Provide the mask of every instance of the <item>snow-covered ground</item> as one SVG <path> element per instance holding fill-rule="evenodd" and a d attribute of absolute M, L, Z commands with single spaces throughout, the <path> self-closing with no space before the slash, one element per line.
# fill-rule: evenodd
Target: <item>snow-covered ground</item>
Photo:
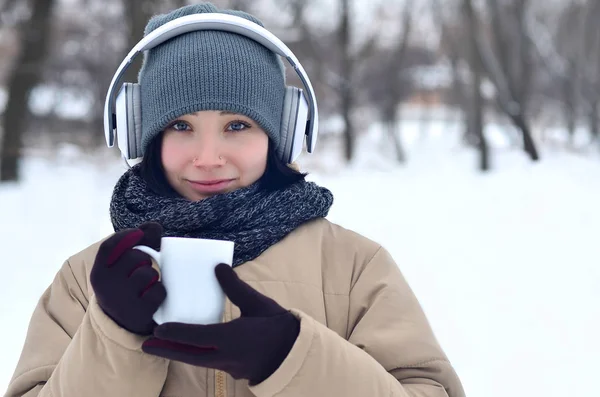
<path fill-rule="evenodd" d="M 361 142 L 362 154 L 352 167 L 340 167 L 333 152 L 300 161 L 313 173 L 310 178 L 329 187 L 335 194 L 335 204 L 328 218 L 383 243 L 392 253 L 421 302 L 442 345 L 460 375 L 469 396 L 486 397 L 576 396 L 596 394 L 596 377 L 600 370 L 596 357 L 600 352 L 600 213 L 600 157 L 545 150 L 542 163 L 532 164 L 519 152 L 507 149 L 492 125 L 488 131 L 496 147 L 493 171 L 485 176 L 477 171 L 475 154 L 458 146 L 454 131 L 434 124 L 424 136 L 410 126 L 404 129 L 410 163 L 399 168 L 374 151 L 381 146 L 373 134 Z M 22 184 L 0 186 L 0 268 L 3 276 L 0 291 L 0 392 L 5 390 L 21 350 L 29 318 L 38 298 L 66 257 L 109 233 L 108 204 L 113 184 L 124 168 L 114 157 L 80 155 L 69 148 L 53 160 L 36 155 L 26 159 Z"/>

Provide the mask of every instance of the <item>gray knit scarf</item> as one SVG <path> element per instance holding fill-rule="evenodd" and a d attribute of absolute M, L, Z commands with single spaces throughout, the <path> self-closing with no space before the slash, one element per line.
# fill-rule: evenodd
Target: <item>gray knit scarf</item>
<path fill-rule="evenodd" d="M 233 266 L 237 266 L 256 257 L 302 224 L 313 219 L 326 216 L 333 202 L 333 197 L 330 191 L 311 182 L 301 181 L 293 184 L 282 190 L 268 191 L 261 187 L 260 180 L 250 186 L 228 193 L 217 195 L 195 202 L 180 197 L 170 198 L 156 194 L 147 185 L 139 173 L 139 166 L 135 165 L 120 178 L 115 187 L 110 205 L 110 215 L 115 231 L 138 227 L 145 222 L 152 221 L 160 223 L 164 229 L 164 236 L 203 238 L 235 241 Z"/>

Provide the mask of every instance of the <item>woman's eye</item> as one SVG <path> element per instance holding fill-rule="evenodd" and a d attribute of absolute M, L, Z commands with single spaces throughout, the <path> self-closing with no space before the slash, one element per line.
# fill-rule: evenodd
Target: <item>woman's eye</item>
<path fill-rule="evenodd" d="M 172 123 L 169 127 L 169 129 L 172 129 L 176 131 L 186 131 L 188 127 L 187 123 L 180 121 L 179 121 Z"/>
<path fill-rule="evenodd" d="M 231 122 L 228 127 L 228 130 L 235 131 L 241 131 L 247 129 L 251 127 L 250 124 L 247 123 L 242 121 L 233 121 L 235 122 Z"/>

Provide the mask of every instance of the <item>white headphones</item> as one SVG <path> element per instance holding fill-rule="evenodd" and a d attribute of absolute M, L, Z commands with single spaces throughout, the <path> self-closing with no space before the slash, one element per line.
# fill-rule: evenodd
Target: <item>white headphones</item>
<path fill-rule="evenodd" d="M 316 144 L 318 133 L 318 111 L 314 90 L 306 73 L 296 57 L 286 45 L 269 31 L 259 25 L 241 17 L 217 13 L 204 13 L 184 16 L 171 21 L 151 32 L 136 44 L 119 66 L 112 79 L 106 97 L 104 111 L 104 130 L 107 146 L 113 148 L 116 134 L 118 146 L 125 160 L 134 160 L 142 157 L 141 139 L 142 135 L 140 88 L 137 83 L 124 82 L 115 99 L 116 86 L 125 71 L 137 55 L 151 49 L 172 38 L 192 31 L 215 30 L 236 33 L 254 40 L 273 52 L 287 59 L 298 75 L 306 91 L 292 86 L 286 87 L 280 134 L 281 140 L 277 149 L 278 156 L 286 163 L 291 163 L 300 155 L 305 139 L 308 153 L 312 153 Z"/>

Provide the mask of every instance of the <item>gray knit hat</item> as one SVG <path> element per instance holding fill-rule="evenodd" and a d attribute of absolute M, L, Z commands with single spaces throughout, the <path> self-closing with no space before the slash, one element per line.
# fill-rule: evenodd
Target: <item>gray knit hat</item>
<path fill-rule="evenodd" d="M 276 146 L 280 140 L 280 128 L 285 90 L 285 69 L 279 56 L 253 40 L 237 34 L 221 31 L 207 30 L 186 33 L 175 37 L 146 52 L 138 78 L 141 94 L 142 148 L 143 152 L 151 140 L 165 128 L 170 121 L 183 115 L 203 110 L 225 110 L 245 115 L 255 121 L 267 134 Z M 182 16 L 201 13 L 222 13 L 242 17 L 263 26 L 261 21 L 247 13 L 231 10 L 220 10 L 210 2 L 182 7 L 166 14 L 154 16 L 146 25 L 145 35 L 168 22 Z"/>

